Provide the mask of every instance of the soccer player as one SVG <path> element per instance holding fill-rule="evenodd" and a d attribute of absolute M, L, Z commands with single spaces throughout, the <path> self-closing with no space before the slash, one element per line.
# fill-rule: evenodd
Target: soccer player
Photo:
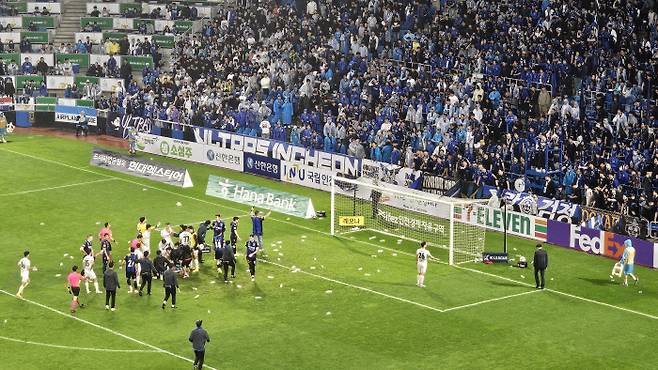
<path fill-rule="evenodd" d="M 260 250 L 264 251 L 263 236 L 263 222 L 271 213 L 271 211 L 264 215 L 260 210 L 256 210 L 253 206 L 251 210 L 252 228 L 252 233 L 258 243 Z"/>
<path fill-rule="evenodd" d="M 30 251 L 24 251 L 24 257 L 18 261 L 18 265 L 20 269 L 21 280 L 21 284 L 16 294 L 17 298 L 23 298 L 22 294 L 24 290 L 29 284 L 30 280 L 29 275 L 31 264 L 29 257 Z"/>
<path fill-rule="evenodd" d="M 80 285 L 80 281 L 87 279 L 76 271 L 78 268 L 75 264 L 72 268 L 72 272 L 68 274 L 67 278 L 68 286 L 69 293 L 73 295 L 71 303 L 70 308 L 71 313 L 75 313 L 78 306 L 81 308 L 84 308 L 84 304 L 79 303 Z"/>
<path fill-rule="evenodd" d="M 142 234 L 146 231 L 147 225 L 146 221 L 146 217 L 142 216 L 143 217 L 140 217 L 136 228 L 137 230 L 137 235 Z"/>
<path fill-rule="evenodd" d="M 142 237 L 141 250 L 143 252 L 149 251 L 150 253 L 150 241 L 152 230 L 158 227 L 158 225 L 154 226 L 150 224 L 146 224 L 145 232 L 141 233 Z"/>
<path fill-rule="evenodd" d="M 174 244 L 171 238 L 173 236 L 174 232 L 172 227 L 170 223 L 166 223 L 164 228 L 160 231 L 161 238 L 166 241 L 167 246 L 173 247 Z"/>
<path fill-rule="evenodd" d="M 246 251 L 245 256 L 248 263 L 250 273 L 252 281 L 255 281 L 255 272 L 256 268 L 257 254 L 259 250 L 259 245 L 252 233 L 246 243 Z"/>
<path fill-rule="evenodd" d="M 431 254 L 427 249 L 427 243 L 428 242 L 424 241 L 420 243 L 420 248 L 416 250 L 417 266 L 418 271 L 417 282 L 417 286 L 423 288 L 425 287 L 424 282 L 425 276 L 427 269 L 428 259 L 433 256 Z"/>
<path fill-rule="evenodd" d="M 87 253 L 83 259 L 83 266 L 84 276 L 86 277 L 85 282 L 85 286 L 87 294 L 91 294 L 89 287 L 89 282 L 92 281 L 97 295 L 102 293 L 99 288 L 99 283 L 98 285 L 97 277 L 93 269 L 94 262 L 96 257 L 91 249 L 87 247 L 85 250 Z"/>
<path fill-rule="evenodd" d="M 103 266 L 103 272 L 105 272 L 107 268 L 107 264 L 112 260 L 112 255 L 111 234 L 109 233 L 104 233 L 102 237 L 101 244 L 101 250 Z M 110 225 L 107 222 L 106 225 Z"/>
<path fill-rule="evenodd" d="M 111 229 L 111 225 L 109 222 L 105 222 L 107 223 L 104 223 L 104 227 L 100 230 L 99 235 L 99 240 L 103 240 L 105 238 L 105 234 L 107 234 L 109 235 L 109 239 L 111 242 L 115 242 Z"/>
<path fill-rule="evenodd" d="M 237 256 L 237 242 L 241 239 L 238 233 L 239 217 L 235 216 L 230 224 L 230 242 L 234 252 Z"/>
<path fill-rule="evenodd" d="M 87 255 L 87 250 L 91 250 L 93 253 L 93 248 L 92 243 L 93 239 L 93 235 L 89 234 L 88 234 L 80 249 L 83 255 L 83 257 Z"/>
<path fill-rule="evenodd" d="M 139 259 L 138 262 L 140 266 L 140 278 L 141 282 L 139 290 L 139 296 L 142 296 L 142 291 L 145 285 L 147 285 L 147 295 L 151 295 L 151 291 L 152 277 L 155 271 L 155 267 L 149 258 L 149 251 L 145 251 L 143 258 Z"/>
<path fill-rule="evenodd" d="M 115 311 L 116 293 L 116 289 L 120 288 L 119 279 L 117 273 L 113 270 L 114 262 L 110 261 L 108 268 L 104 273 L 103 280 L 103 284 L 106 290 L 105 309 L 110 309 L 111 311 Z"/>
<path fill-rule="evenodd" d="M 636 251 L 632 245 L 632 241 L 630 239 L 626 239 L 624 242 L 625 249 L 619 262 L 624 265 L 623 271 L 624 277 L 624 281 L 623 285 L 628 287 L 628 276 L 630 275 L 634 281 L 635 286 L 638 282 L 639 278 L 634 275 L 634 260 Z"/>
<path fill-rule="evenodd" d="M 210 226 L 211 222 L 207 220 L 199 224 L 199 226 L 197 232 L 197 243 L 199 247 L 199 249 L 203 252 L 208 252 L 211 250 L 206 246 L 206 242 L 205 240 L 208 228 Z M 199 263 L 203 263 L 202 256 L 200 253 Z"/>
<path fill-rule="evenodd" d="M 171 308 L 174 309 L 176 308 L 176 293 L 179 288 L 175 271 L 175 266 L 172 262 L 167 270 L 163 273 L 163 285 L 165 289 L 165 297 L 162 304 L 163 311 L 170 296 L 172 299 L 172 303 Z"/>
<path fill-rule="evenodd" d="M 221 219 L 221 215 L 219 213 L 215 215 L 215 219 L 212 224 L 213 232 L 213 241 L 216 248 L 218 242 L 220 249 L 224 244 L 224 234 L 226 229 L 224 221 Z"/>
<path fill-rule="evenodd" d="M 229 266 L 231 269 L 231 278 L 235 279 L 235 264 L 236 262 L 232 247 L 228 241 L 224 244 L 223 252 L 221 258 L 222 259 L 223 275 L 225 284 L 228 284 L 228 274 Z M 254 275 L 255 273 L 255 267 L 254 269 Z"/>
<path fill-rule="evenodd" d="M 189 268 L 192 261 L 192 249 L 191 245 L 193 240 L 193 236 L 191 231 L 191 227 L 182 227 L 183 231 L 179 235 L 179 245 L 180 243 L 178 254 L 180 256 L 183 273 L 183 278 L 189 277 Z"/>
<path fill-rule="evenodd" d="M 126 279 L 128 287 L 128 293 L 137 293 L 137 285 L 136 281 L 137 265 L 138 258 L 135 252 L 135 249 L 131 247 L 130 253 L 125 256 L 123 261 L 122 261 L 125 266 L 125 271 Z"/>

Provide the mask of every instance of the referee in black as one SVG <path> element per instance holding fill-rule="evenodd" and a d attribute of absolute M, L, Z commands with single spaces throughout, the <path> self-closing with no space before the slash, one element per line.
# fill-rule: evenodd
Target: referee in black
<path fill-rule="evenodd" d="M 163 285 L 165 289 L 165 297 L 162 304 L 162 308 L 164 311 L 167 301 L 171 295 L 172 301 L 172 308 L 175 309 L 176 307 L 176 293 L 179 288 L 177 280 L 176 272 L 174 270 L 175 266 L 172 262 L 164 273 L 163 276 Z"/>
<path fill-rule="evenodd" d="M 534 254 L 533 264 L 534 266 L 534 273 L 536 284 L 536 289 L 544 289 L 545 283 L 545 271 L 548 266 L 548 257 L 547 253 L 543 248 L 541 244 L 536 244 L 536 250 Z M 541 281 L 539 280 L 541 275 Z"/>
<path fill-rule="evenodd" d="M 202 323 L 202 320 L 196 320 L 196 328 L 190 333 L 189 340 L 192 344 L 195 355 L 194 368 L 199 370 L 203 368 L 204 359 L 205 355 L 205 344 L 210 341 L 209 335 L 206 330 L 201 327 Z"/>

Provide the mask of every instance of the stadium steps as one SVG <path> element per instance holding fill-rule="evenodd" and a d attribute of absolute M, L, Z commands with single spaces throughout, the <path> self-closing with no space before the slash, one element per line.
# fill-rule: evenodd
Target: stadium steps
<path fill-rule="evenodd" d="M 75 33 L 80 31 L 80 18 L 86 16 L 86 1 L 78 0 L 62 0 L 62 14 L 60 20 L 59 26 L 57 27 L 55 36 L 53 40 L 54 45 L 59 45 L 62 43 L 75 43 Z"/>

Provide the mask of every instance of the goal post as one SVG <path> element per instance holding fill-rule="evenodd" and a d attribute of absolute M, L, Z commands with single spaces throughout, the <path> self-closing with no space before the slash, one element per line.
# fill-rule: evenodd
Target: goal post
<path fill-rule="evenodd" d="M 331 235 L 341 235 L 366 230 L 416 242 L 427 241 L 430 247 L 445 249 L 448 255 L 448 263 L 452 265 L 481 260 L 485 244 L 485 229 L 472 221 L 479 207 L 486 205 L 486 201 L 445 197 L 384 183 L 378 184 L 363 180 L 333 177 L 331 189 Z"/>

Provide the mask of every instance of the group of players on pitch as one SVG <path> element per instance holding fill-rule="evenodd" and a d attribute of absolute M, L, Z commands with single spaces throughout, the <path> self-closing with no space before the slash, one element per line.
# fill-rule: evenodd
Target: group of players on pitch
<path fill-rule="evenodd" d="M 225 240 L 226 224 L 218 212 L 213 221 L 207 220 L 200 223 L 196 231 L 192 225 L 180 225 L 177 233 L 169 223 L 160 229 L 160 224 L 154 225 L 148 224 L 145 217 L 140 217 L 136 230 L 136 237 L 130 241 L 129 251 L 120 261 L 120 269 L 124 267 L 128 293 L 143 295 L 143 290 L 146 286 L 147 295 L 151 295 L 152 278 L 163 280 L 165 292 L 162 308 L 163 310 L 171 296 L 171 308 L 176 308 L 176 293 L 179 289 L 177 278 L 179 274 L 184 278 L 189 277 L 190 272 L 198 272 L 203 259 L 203 254 L 213 250 L 218 274 L 223 275 L 224 283 L 229 284 L 229 269 L 234 280 L 238 253 L 237 244 L 241 239 L 238 232 L 239 217 L 233 217 L 229 226 L 229 238 Z M 98 235 L 100 240 L 100 251 L 93 251 L 93 235 L 88 235 L 80 248 L 82 255 L 82 272 L 78 272 L 78 266 L 74 265 L 67 277 L 67 289 L 72 296 L 70 309 L 73 314 L 78 307 L 85 307 L 79 302 L 80 284 L 84 282 L 87 294 L 91 294 L 90 282 L 98 295 L 102 293 L 94 268 L 96 258 L 101 257 L 103 269 L 103 285 L 106 291 L 105 308 L 114 312 L 116 291 L 120 286 L 118 277 L 114 270 L 115 260 L 113 253 L 113 243 L 117 243 L 113 236 L 110 223 L 105 223 Z M 252 281 L 255 281 L 257 256 L 260 251 L 264 251 L 263 242 L 263 222 L 272 212 L 265 214 L 252 208 L 251 212 L 252 232 L 245 244 L 245 255 Z M 15 296 L 22 298 L 24 290 L 30 282 L 30 271 L 37 271 L 31 265 L 29 251 L 25 251 L 23 257 L 18 263 L 21 273 L 21 284 Z M 151 232 L 160 230 L 161 239 L 156 250 L 156 257 L 151 261 Z M 210 227 L 213 232 L 212 245 L 206 244 L 206 234 Z"/>

